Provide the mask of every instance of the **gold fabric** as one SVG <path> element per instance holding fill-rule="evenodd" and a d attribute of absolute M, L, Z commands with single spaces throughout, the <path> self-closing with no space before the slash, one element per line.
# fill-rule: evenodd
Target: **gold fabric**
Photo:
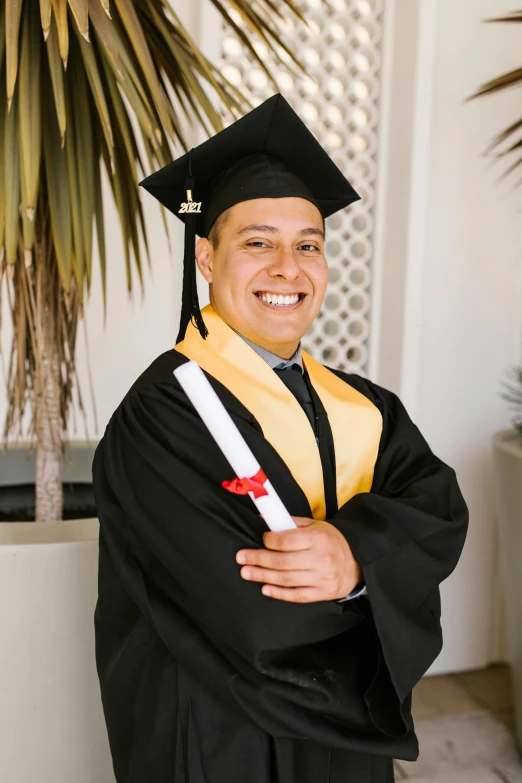
<path fill-rule="evenodd" d="M 308 499 L 314 519 L 325 520 L 326 511 L 321 460 L 314 434 L 306 415 L 297 400 L 267 363 L 220 317 L 210 304 L 201 311 L 209 333 L 205 340 L 190 321 L 183 341 L 174 346 L 177 350 L 196 362 L 207 372 L 229 389 L 253 415 L 259 423 L 265 437 L 282 458 Z M 312 383 L 326 410 L 333 435 L 336 461 L 336 484 L 339 508 L 358 492 L 370 492 L 383 424 L 381 412 L 370 400 L 303 351 L 303 362 Z M 270 466 L 262 466 L 268 474 Z"/>

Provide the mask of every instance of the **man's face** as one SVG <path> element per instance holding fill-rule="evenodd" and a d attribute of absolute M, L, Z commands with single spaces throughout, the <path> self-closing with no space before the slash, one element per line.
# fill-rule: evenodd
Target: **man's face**
<path fill-rule="evenodd" d="M 210 300 L 213 307 L 225 322 L 249 339 L 284 358 L 288 358 L 294 353 L 301 338 L 318 313 L 324 297 L 328 276 L 327 264 L 324 255 L 324 237 L 322 216 L 317 207 L 307 200 L 299 197 L 253 199 L 238 203 L 229 209 L 226 221 L 221 228 L 218 247 L 214 249 L 207 238 L 200 238 L 196 245 L 196 256 L 199 268 L 210 286 Z"/>

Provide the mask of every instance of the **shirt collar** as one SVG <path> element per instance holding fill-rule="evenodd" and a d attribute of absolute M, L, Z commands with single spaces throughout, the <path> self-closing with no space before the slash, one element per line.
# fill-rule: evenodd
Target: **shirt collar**
<path fill-rule="evenodd" d="M 302 356 L 302 347 L 300 342 L 295 353 L 287 360 L 285 360 L 264 348 L 254 343 L 239 332 L 237 330 L 233 329 L 261 358 L 263 358 L 272 369 L 283 369 L 291 366 L 295 363 L 298 364 L 302 373 L 304 370 Z"/>

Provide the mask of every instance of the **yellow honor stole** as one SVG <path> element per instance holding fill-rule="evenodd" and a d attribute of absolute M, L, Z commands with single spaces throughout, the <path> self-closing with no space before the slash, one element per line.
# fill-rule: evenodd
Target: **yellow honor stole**
<path fill-rule="evenodd" d="M 216 312 L 210 304 L 201 310 L 208 333 L 206 340 L 202 338 L 197 328 L 189 321 L 184 340 L 174 346 L 176 350 L 198 363 L 202 368 L 225 386 L 253 415 L 260 425 L 264 436 L 281 457 L 308 499 L 314 519 L 325 520 L 326 514 L 322 468 L 319 451 L 312 428 L 300 404 L 274 371 Z M 381 412 L 369 399 L 318 362 L 303 350 L 303 362 L 314 388 L 324 405 L 333 435 L 336 463 L 336 484 L 338 508 L 356 494 L 370 491 L 383 425 Z"/>

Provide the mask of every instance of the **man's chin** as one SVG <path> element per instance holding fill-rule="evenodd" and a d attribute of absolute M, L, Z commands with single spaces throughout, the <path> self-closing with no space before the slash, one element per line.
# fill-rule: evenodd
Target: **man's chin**
<path fill-rule="evenodd" d="M 244 335 L 253 342 L 279 355 L 279 349 L 286 353 L 290 346 L 294 346 L 294 352 L 309 325 L 302 324 L 293 324 L 281 322 L 287 319 L 281 319 L 277 324 L 278 318 L 274 319 L 267 317 L 261 322 L 257 319 L 250 322 L 248 326 L 248 333 Z"/>
<path fill-rule="evenodd" d="M 229 308 L 227 312 L 220 313 L 216 306 L 215 308 L 218 313 L 234 330 L 254 343 L 279 355 L 278 349 L 286 353 L 294 346 L 294 352 L 311 322 L 310 318 L 305 316 L 305 311 L 279 312 L 275 308 L 260 308 L 256 306 L 243 309 L 236 307 L 233 311 Z"/>

